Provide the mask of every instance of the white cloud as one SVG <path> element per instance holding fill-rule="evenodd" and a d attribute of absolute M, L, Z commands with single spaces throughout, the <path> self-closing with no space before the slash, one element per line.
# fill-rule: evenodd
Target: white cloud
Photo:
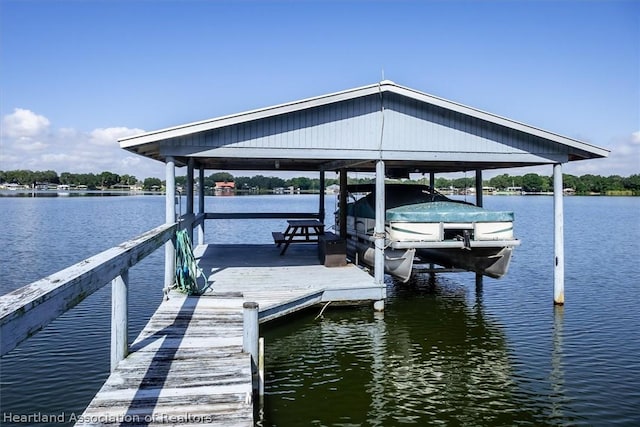
<path fill-rule="evenodd" d="M 79 157 L 67 154 L 61 153 L 55 154 L 43 154 L 40 158 L 43 162 L 51 164 L 70 163 L 79 161 L 80 159 Z"/>
<path fill-rule="evenodd" d="M 98 128 L 88 132 L 84 132 L 73 128 L 55 128 L 46 117 L 24 109 L 16 109 L 13 113 L 9 114 L 2 118 L 2 132 L 0 138 L 0 170 L 30 169 L 35 170 L 54 170 L 58 172 L 85 173 L 97 173 L 108 171 L 122 175 L 127 174 L 143 179 L 149 177 L 164 177 L 164 168 L 162 163 L 134 155 L 120 148 L 117 142 L 118 138 L 143 133 L 143 129 L 132 129 L 125 127 Z"/>
<path fill-rule="evenodd" d="M 110 128 L 100 128 L 93 130 L 90 134 L 90 138 L 89 142 L 94 145 L 105 146 L 117 146 L 117 139 L 142 133 L 145 131 L 138 129 L 131 129 L 124 127 L 112 127 Z"/>
<path fill-rule="evenodd" d="M 59 128 L 57 132 L 61 138 L 76 138 L 78 134 L 78 130 L 71 128 Z"/>
<path fill-rule="evenodd" d="M 43 151 L 49 145 L 39 141 L 26 141 L 21 139 L 21 142 L 16 148 L 22 151 L 30 152 L 34 152 Z"/>
<path fill-rule="evenodd" d="M 46 131 L 50 124 L 49 120 L 44 116 L 36 114 L 29 110 L 20 108 L 15 108 L 13 113 L 5 116 L 2 121 L 2 125 L 3 133 L 11 138 L 24 139 L 28 139 L 40 135 Z"/>
<path fill-rule="evenodd" d="M 629 176 L 635 174 L 640 174 L 640 131 L 636 131 L 625 137 L 617 138 L 613 139 L 610 148 L 610 153 L 607 158 L 572 162 L 566 168 L 567 172 L 576 175 L 592 174 L 597 175 L 608 176 L 612 175 Z"/>
<path fill-rule="evenodd" d="M 127 167 L 131 167 L 132 168 L 136 166 L 140 165 L 141 161 L 142 161 L 142 157 L 138 157 L 128 156 L 121 160 L 121 164 Z"/>
<path fill-rule="evenodd" d="M 16 150 L 33 153 L 44 151 L 48 145 L 44 140 L 46 140 L 50 123 L 48 119 L 29 110 L 15 107 L 14 112 L 3 117 L 1 130 L 2 148 L 3 152 L 7 150 L 7 140 L 12 141 L 12 145 Z M 2 158 L 7 157 L 6 153 L 2 153 Z"/>

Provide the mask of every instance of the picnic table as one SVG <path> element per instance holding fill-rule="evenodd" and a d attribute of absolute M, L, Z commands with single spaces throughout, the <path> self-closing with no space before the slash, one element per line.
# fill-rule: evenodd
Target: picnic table
<path fill-rule="evenodd" d="M 319 236 L 324 234 L 324 224 L 318 220 L 287 220 L 288 226 L 284 232 L 272 232 L 273 237 L 277 247 L 283 247 L 279 255 L 284 255 L 290 244 L 307 243 L 317 243 Z"/>

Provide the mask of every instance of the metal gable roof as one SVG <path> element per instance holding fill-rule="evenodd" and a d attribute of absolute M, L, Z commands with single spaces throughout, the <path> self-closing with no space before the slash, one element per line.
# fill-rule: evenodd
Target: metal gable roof
<path fill-rule="evenodd" d="M 250 111 L 187 124 L 120 139 L 121 148 L 162 161 L 168 156 L 173 156 L 179 164 L 185 164 L 189 157 L 195 157 L 196 163 L 210 169 L 251 170 L 333 170 L 343 167 L 360 170 L 372 170 L 377 159 L 384 159 L 389 166 L 408 167 L 423 172 L 461 171 L 475 169 L 504 168 L 554 163 L 608 156 L 608 150 L 470 107 L 440 98 L 386 81 L 376 84 Z"/>

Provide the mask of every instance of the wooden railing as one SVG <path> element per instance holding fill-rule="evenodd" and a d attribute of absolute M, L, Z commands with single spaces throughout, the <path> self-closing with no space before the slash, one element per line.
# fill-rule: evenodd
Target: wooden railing
<path fill-rule="evenodd" d="M 161 225 L 133 239 L 111 248 L 76 264 L 0 297 L 0 356 L 9 352 L 22 342 L 41 330 L 58 317 L 107 284 L 112 282 L 112 366 L 126 356 L 128 346 L 127 339 L 127 302 L 128 270 L 175 236 L 178 223 Z M 195 223 L 187 220 L 185 225 Z"/>
<path fill-rule="evenodd" d="M 306 213 L 192 213 L 183 215 L 177 223 L 161 225 L 115 247 L 109 249 L 58 272 L 4 295 L 0 296 L 0 356 L 7 354 L 21 343 L 41 330 L 58 317 L 107 284 L 112 283 L 111 370 L 128 354 L 128 271 L 133 266 L 175 237 L 177 230 L 187 229 L 193 242 L 193 229 L 198 228 L 198 243 L 203 245 L 205 220 L 228 218 L 242 219 L 299 218 L 317 218 L 318 214 Z M 167 274 L 175 274 L 172 268 Z"/>
<path fill-rule="evenodd" d="M 206 219 L 319 219 L 319 213 L 312 213 L 296 212 L 292 213 L 276 212 L 242 212 L 238 213 L 205 213 Z"/>

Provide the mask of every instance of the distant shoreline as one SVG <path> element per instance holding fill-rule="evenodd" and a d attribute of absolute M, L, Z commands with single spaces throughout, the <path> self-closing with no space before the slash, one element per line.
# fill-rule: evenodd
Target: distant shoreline
<path fill-rule="evenodd" d="M 69 197 L 114 196 L 128 196 L 151 195 L 164 195 L 164 192 L 152 191 L 141 191 L 119 190 L 78 190 L 74 189 L 70 190 L 48 190 L 26 189 L 18 189 L 14 190 L 0 189 L 0 197 Z"/>
<path fill-rule="evenodd" d="M 141 191 L 119 190 L 79 190 L 75 189 L 67 190 L 44 190 L 22 189 L 11 190 L 5 189 L 0 189 L 0 198 L 5 197 L 17 197 L 21 198 L 28 197 L 101 197 L 124 196 L 164 196 L 166 192 L 160 191 Z M 226 197 L 254 195 L 282 195 L 319 194 L 317 191 L 313 192 L 304 191 L 299 193 L 278 193 L 268 192 L 260 193 L 240 191 L 236 193 L 212 194 L 207 194 L 208 197 Z M 565 197 L 592 197 L 596 196 L 605 197 L 640 197 L 629 191 L 611 191 L 606 193 L 572 194 L 565 194 Z M 539 192 L 517 193 L 498 192 L 494 194 L 483 193 L 484 196 L 506 197 L 543 196 L 552 196 L 554 192 Z M 329 196 L 335 193 L 328 193 Z M 186 196 L 184 193 L 180 196 Z"/>

